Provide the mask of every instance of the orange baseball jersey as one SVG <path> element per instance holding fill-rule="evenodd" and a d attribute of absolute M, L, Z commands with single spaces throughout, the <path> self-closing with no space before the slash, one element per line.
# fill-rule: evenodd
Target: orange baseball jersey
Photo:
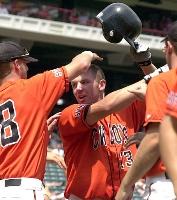
<path fill-rule="evenodd" d="M 174 71 L 175 75 L 173 76 L 176 76 L 176 80 L 174 85 L 172 89 L 171 89 L 169 94 L 168 95 L 168 96 L 166 104 L 167 105 L 166 108 L 166 114 L 170 115 L 177 118 L 177 69 Z"/>
<path fill-rule="evenodd" d="M 47 125 L 46 121 L 51 110 L 59 98 L 68 88 L 68 82 L 67 75 L 64 68 L 60 68 L 45 72 L 28 79 L 22 79 L 12 82 L 8 82 L 0 86 L 0 157 L 0 179 L 21 177 L 43 179 L 45 169 L 45 165 L 48 141 L 49 137 L 47 129 Z"/>
<path fill-rule="evenodd" d="M 63 143 L 65 155 L 65 159 L 67 166 L 67 184 L 65 193 L 67 199 L 72 193 L 82 199 L 87 199 L 100 198 L 105 200 L 114 198 L 117 191 L 120 185 L 121 180 L 125 174 L 127 170 L 132 164 L 133 159 L 136 149 L 135 144 L 126 150 L 123 146 L 126 142 L 129 136 L 138 131 L 143 124 L 145 112 L 145 104 L 136 100 L 132 105 L 118 113 L 115 113 L 108 116 L 99 121 L 94 126 L 88 126 L 85 121 L 85 117 L 88 110 L 89 105 L 79 104 L 75 104 L 62 111 L 61 116 L 58 123 L 59 127 L 59 132 Z"/>
<path fill-rule="evenodd" d="M 166 102 L 168 95 L 169 92 L 176 81 L 176 76 L 174 72 L 175 69 L 173 69 L 169 71 L 161 74 L 159 76 L 155 77 L 149 82 L 146 95 L 146 106 L 145 125 L 143 126 L 147 126 L 150 122 L 161 122 L 165 114 Z M 165 171 L 165 168 L 161 161 L 162 160 L 160 160 L 156 162 L 156 163 L 152 168 L 147 174 L 147 176 L 152 176 L 157 175 Z"/>

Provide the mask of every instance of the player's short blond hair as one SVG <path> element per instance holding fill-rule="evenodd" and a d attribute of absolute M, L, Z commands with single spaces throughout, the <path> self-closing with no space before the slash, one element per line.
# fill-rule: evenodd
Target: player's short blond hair
<path fill-rule="evenodd" d="M 11 66 L 9 62 L 5 63 L 0 63 L 0 79 L 1 79 L 5 78 L 9 73 L 10 75 L 11 70 Z"/>
<path fill-rule="evenodd" d="M 96 80 L 99 81 L 105 79 L 103 80 L 107 80 L 105 78 L 105 75 L 103 71 L 98 65 L 92 64 L 91 65 L 89 69 L 89 71 L 90 71 L 96 76 Z"/>

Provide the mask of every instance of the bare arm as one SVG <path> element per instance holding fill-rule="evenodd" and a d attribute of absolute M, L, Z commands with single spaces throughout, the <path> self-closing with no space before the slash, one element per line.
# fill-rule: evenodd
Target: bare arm
<path fill-rule="evenodd" d="M 175 117 L 170 116 L 166 116 L 164 119 L 164 120 L 160 127 L 160 152 L 165 165 L 167 169 L 168 174 L 170 177 L 173 183 L 176 196 L 177 196 L 177 169 L 176 165 L 177 161 L 177 122 L 176 124 L 177 120 Z"/>
<path fill-rule="evenodd" d="M 159 123 L 150 123 L 148 126 L 145 137 L 144 138 L 140 144 L 140 145 L 136 154 L 132 165 L 130 169 L 129 169 L 122 182 L 119 190 L 117 194 L 115 199 L 118 200 L 126 200 L 132 191 L 132 189 L 133 185 L 149 171 L 159 158 L 160 157 L 159 146 L 159 132 L 158 134 L 159 128 Z"/>
<path fill-rule="evenodd" d="M 69 64 L 65 66 L 65 70 L 66 69 L 69 81 L 70 81 L 75 78 L 80 74 L 87 71 L 90 66 L 92 61 L 97 60 L 98 60 L 102 61 L 103 59 L 96 54 L 91 52 L 92 51 L 85 51 L 83 52 L 72 59 L 71 63 L 69 63 Z"/>
<path fill-rule="evenodd" d="M 95 123 L 100 119 L 101 119 L 110 114 L 114 112 L 117 112 L 121 110 L 129 105 L 136 99 L 140 97 L 141 98 L 139 94 L 136 94 L 128 91 L 133 89 L 140 90 L 145 96 L 146 88 L 146 84 L 144 80 L 142 80 L 134 84 L 119 90 L 113 92 L 107 95 L 106 97 L 99 101 L 95 103 L 90 106 L 86 117 L 86 121 L 89 125 L 93 125 Z M 142 89 L 143 87 L 143 91 Z"/>
<path fill-rule="evenodd" d="M 150 65 L 146 66 L 142 66 L 140 67 L 145 75 L 149 74 L 155 71 L 157 68 L 151 63 Z"/>

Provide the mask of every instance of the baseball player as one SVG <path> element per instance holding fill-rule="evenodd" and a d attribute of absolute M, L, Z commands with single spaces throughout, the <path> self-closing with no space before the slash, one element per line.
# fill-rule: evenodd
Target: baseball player
<path fill-rule="evenodd" d="M 136 101 L 136 96 L 128 91 L 129 87 L 112 93 L 103 98 L 106 82 L 102 70 L 98 66 L 92 65 L 89 71 L 79 76 L 75 79 L 72 82 L 73 93 L 79 104 L 75 104 L 63 110 L 59 119 L 59 131 L 63 144 L 65 155 L 65 160 L 67 167 L 67 184 L 65 192 L 65 197 L 72 200 L 79 199 L 114 199 L 116 192 L 118 189 L 122 178 L 132 163 L 135 150 L 135 146 L 132 146 L 124 151 L 123 146 L 126 142 L 127 138 L 140 128 L 143 123 L 145 107 L 143 102 Z M 140 83 L 138 83 L 135 87 L 141 87 Z M 125 107 L 129 105 L 126 109 Z"/>
<path fill-rule="evenodd" d="M 141 128 L 144 121 L 145 107 L 144 102 L 137 100 L 137 97 L 133 91 L 140 91 L 137 96 L 140 97 L 143 89 L 146 85 L 143 80 L 137 83 L 112 93 L 104 97 L 106 84 L 104 73 L 98 66 L 92 65 L 86 73 L 83 73 L 71 82 L 73 90 L 73 93 L 78 103 L 70 106 L 62 111 L 58 123 L 59 131 L 63 144 L 65 155 L 65 160 L 67 167 L 67 184 L 65 192 L 65 197 L 74 200 L 84 199 L 93 200 L 99 199 L 106 200 L 115 198 L 116 193 L 119 188 L 122 179 L 130 166 L 132 165 L 133 159 L 136 149 L 135 145 L 131 146 L 125 150 L 124 146 L 128 138 Z M 152 65 L 142 67 L 148 71 L 148 68 L 153 68 Z M 136 54 L 136 59 L 143 57 Z M 147 52 L 142 56 L 147 57 Z"/>
<path fill-rule="evenodd" d="M 177 198 L 177 172 L 176 168 L 177 158 L 177 153 L 176 149 L 177 145 L 177 128 L 176 124 L 177 112 L 176 100 L 177 94 L 177 82 L 176 82 L 173 88 L 170 92 L 168 96 L 167 104 L 166 115 L 160 127 L 160 151 L 162 159 L 164 162 L 166 169 L 167 167 L 167 172 L 173 183 L 175 194 Z M 177 66 L 177 57 L 173 60 L 174 64 L 174 66 Z M 174 71 L 174 76 L 177 77 L 177 70 Z"/>
<path fill-rule="evenodd" d="M 89 68 L 92 61 L 101 58 L 94 53 L 87 51 L 76 56 L 68 65 L 49 71 L 37 75 L 29 79 L 26 79 L 28 70 L 27 63 L 37 61 L 37 60 L 29 56 L 29 54 L 27 50 L 15 42 L 6 41 L 0 43 L 0 137 L 0 158 L 1 162 L 0 167 L 0 199 L 6 199 L 10 200 L 14 199 L 33 200 L 33 199 L 40 200 L 44 199 L 42 191 L 42 182 L 44 175 L 46 159 L 47 147 L 49 136 L 47 129 L 47 118 L 51 110 L 54 105 L 64 92 L 68 90 L 69 81 L 76 77 L 80 73 L 85 71 Z"/>
<path fill-rule="evenodd" d="M 119 191 L 116 197 L 117 200 L 126 200 L 132 191 L 132 187 L 137 180 L 146 175 L 146 188 L 143 199 L 155 200 L 159 199 L 164 200 L 170 200 L 175 199 L 175 196 L 172 183 L 165 168 L 160 159 L 159 144 L 159 127 L 162 120 L 164 116 L 166 100 L 169 92 L 172 88 L 176 81 L 176 75 L 175 73 L 177 65 L 176 61 L 177 59 L 177 48 L 176 44 L 177 40 L 177 20 L 171 27 L 165 39 L 165 44 L 164 51 L 166 59 L 168 65 L 171 70 L 156 77 L 155 77 L 149 82 L 146 95 L 146 107 L 145 126 L 145 130 L 146 134 L 141 143 L 139 147 L 132 166 L 125 176 L 123 180 Z M 166 138 L 167 133 L 165 132 L 163 136 Z M 170 156 L 169 154 L 165 154 L 166 156 Z"/>

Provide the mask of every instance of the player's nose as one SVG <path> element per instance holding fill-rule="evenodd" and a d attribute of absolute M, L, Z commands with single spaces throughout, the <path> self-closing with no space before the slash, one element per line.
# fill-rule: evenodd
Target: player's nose
<path fill-rule="evenodd" d="M 81 83 L 77 83 L 76 90 L 82 90 L 82 84 Z"/>

